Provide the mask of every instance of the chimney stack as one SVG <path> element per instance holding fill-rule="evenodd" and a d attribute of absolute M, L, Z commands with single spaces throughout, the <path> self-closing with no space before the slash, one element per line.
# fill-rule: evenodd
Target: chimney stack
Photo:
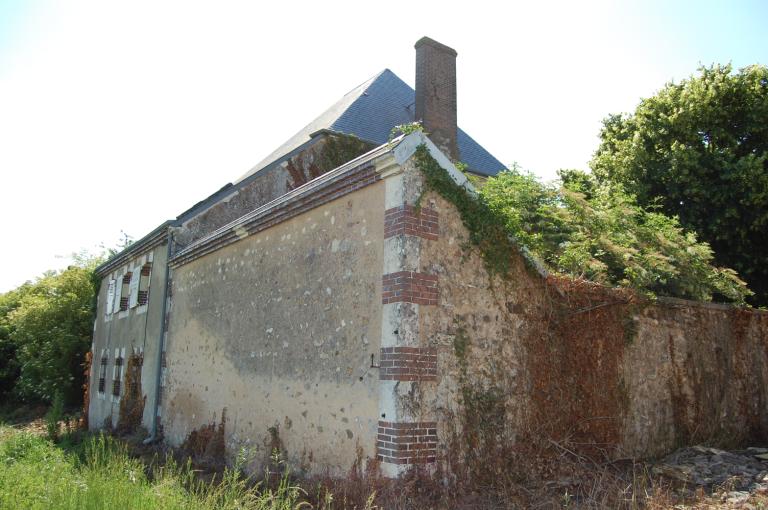
<path fill-rule="evenodd" d="M 416 55 L 416 120 L 421 122 L 430 139 L 453 161 L 459 161 L 459 154 L 457 142 L 457 118 L 456 51 L 449 47 L 427 37 L 423 37 L 415 43 Z"/>

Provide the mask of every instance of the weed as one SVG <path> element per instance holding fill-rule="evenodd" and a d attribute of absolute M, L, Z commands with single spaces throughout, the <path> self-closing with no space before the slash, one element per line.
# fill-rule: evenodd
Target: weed
<path fill-rule="evenodd" d="M 52 440 L 56 440 L 58 438 L 59 426 L 59 422 L 63 419 L 64 403 L 63 394 L 59 391 L 57 391 L 54 396 L 51 406 L 45 416 L 45 420 L 47 437 Z"/>

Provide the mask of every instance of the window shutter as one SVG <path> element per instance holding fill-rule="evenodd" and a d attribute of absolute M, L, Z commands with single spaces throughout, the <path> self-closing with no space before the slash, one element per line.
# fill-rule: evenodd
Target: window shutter
<path fill-rule="evenodd" d="M 141 272 L 138 270 L 134 270 L 131 275 L 131 279 L 129 285 L 129 307 L 132 308 L 137 306 L 138 302 L 138 298 L 139 284 L 141 276 Z"/>
<path fill-rule="evenodd" d="M 116 281 L 114 279 L 110 279 L 108 286 L 107 303 L 106 302 L 105 315 L 113 313 L 115 298 Z"/>
<path fill-rule="evenodd" d="M 116 285 L 115 290 L 115 294 L 113 306 L 112 312 L 115 313 L 119 312 L 120 308 L 121 295 L 122 289 L 122 278 L 120 281 L 121 285 Z"/>

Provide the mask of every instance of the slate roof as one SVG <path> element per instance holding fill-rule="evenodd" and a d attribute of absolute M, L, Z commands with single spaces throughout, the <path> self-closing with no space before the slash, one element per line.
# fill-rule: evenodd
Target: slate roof
<path fill-rule="evenodd" d="M 386 69 L 347 93 L 344 97 L 297 133 L 235 182 L 239 182 L 281 159 L 287 154 L 308 141 L 319 131 L 327 130 L 354 135 L 366 141 L 379 145 L 387 142 L 392 128 L 397 125 L 413 122 L 415 109 L 415 91 L 390 70 Z M 494 175 L 506 167 L 459 127 L 457 139 L 461 161 L 467 164 L 470 170 L 481 175 Z"/>

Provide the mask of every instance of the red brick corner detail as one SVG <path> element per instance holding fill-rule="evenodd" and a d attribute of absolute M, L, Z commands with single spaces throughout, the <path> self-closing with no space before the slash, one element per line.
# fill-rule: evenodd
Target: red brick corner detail
<path fill-rule="evenodd" d="M 429 381 L 437 379 L 437 352 L 435 348 L 406 347 L 387 347 L 380 350 L 379 380 L 412 381 Z"/>
<path fill-rule="evenodd" d="M 408 271 L 400 271 L 383 275 L 382 286 L 382 303 L 385 304 L 399 302 L 406 302 L 427 305 L 438 305 L 438 276 Z"/>
<path fill-rule="evenodd" d="M 385 239 L 391 237 L 402 234 L 416 236 L 431 240 L 438 240 L 438 212 L 427 207 L 422 207 L 418 208 L 411 205 L 404 204 L 404 205 L 392 208 L 385 211 L 385 231 L 384 235 Z"/>
<path fill-rule="evenodd" d="M 397 464 L 420 464 L 436 462 L 437 440 L 436 422 L 420 422 L 406 423 L 379 421 L 377 439 L 377 459 L 382 462 Z"/>

